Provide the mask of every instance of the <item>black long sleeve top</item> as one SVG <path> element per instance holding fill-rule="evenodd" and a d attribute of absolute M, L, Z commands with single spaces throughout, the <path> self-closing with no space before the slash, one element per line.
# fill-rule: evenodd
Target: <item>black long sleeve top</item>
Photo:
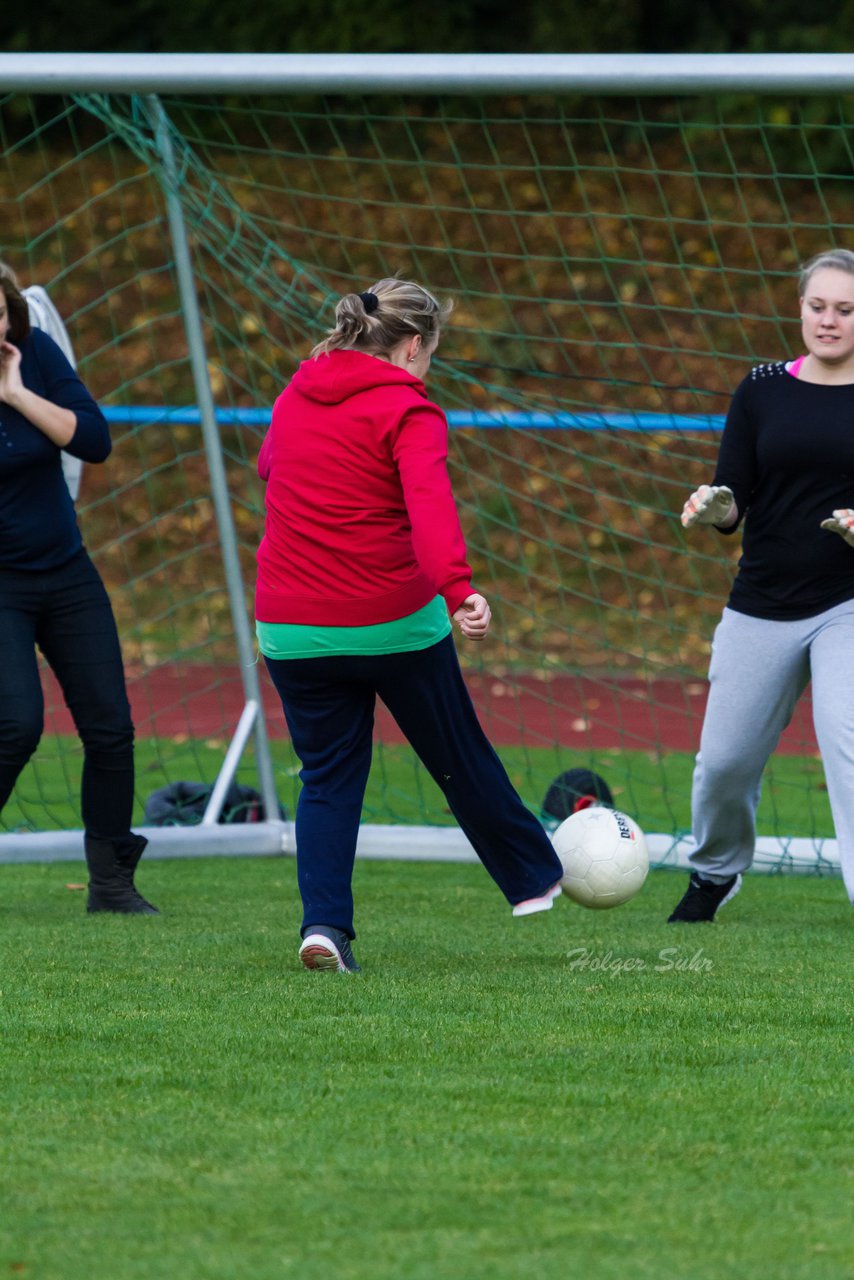
<path fill-rule="evenodd" d="M 732 609 L 752 616 L 778 620 L 794 620 L 810 617 L 854 597 L 854 550 L 835 534 L 822 530 L 820 524 L 837 508 L 854 506 L 854 384 L 830 386 L 806 382 L 792 376 L 782 362 L 755 367 L 736 390 L 726 421 L 714 483 L 731 487 L 740 515 L 744 515 L 743 552 L 728 604 Z"/>
<path fill-rule="evenodd" d="M 20 413 L 0 401 L 0 568 L 33 571 L 60 567 L 75 555 L 83 545 L 76 514 L 62 471 L 60 449 Z M 86 462 L 102 462 L 111 451 L 109 428 L 103 414 L 56 343 L 46 334 L 35 327 L 21 344 L 21 380 L 28 389 L 77 415 L 77 426 L 66 451 Z"/>

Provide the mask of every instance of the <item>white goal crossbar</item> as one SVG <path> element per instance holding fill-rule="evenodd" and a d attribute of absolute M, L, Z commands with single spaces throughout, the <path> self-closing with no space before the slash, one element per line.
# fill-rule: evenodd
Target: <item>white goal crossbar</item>
<path fill-rule="evenodd" d="M 0 90 L 28 93 L 243 93 L 478 94 L 520 92 L 613 94 L 620 95 L 726 92 L 824 94 L 854 91 L 854 54 L 234 54 L 0 53 Z"/>

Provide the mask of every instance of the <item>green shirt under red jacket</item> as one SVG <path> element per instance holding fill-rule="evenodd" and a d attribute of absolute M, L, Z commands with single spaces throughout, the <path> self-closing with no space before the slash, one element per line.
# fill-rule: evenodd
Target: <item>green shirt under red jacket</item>
<path fill-rule="evenodd" d="M 376 655 L 385 653 L 408 652 L 427 648 L 445 638 L 451 631 L 450 619 L 443 598 L 437 596 L 420 610 L 395 621 L 358 627 L 326 627 L 256 622 L 256 629 L 260 650 L 265 657 L 276 659 L 306 658 L 346 654 Z"/>

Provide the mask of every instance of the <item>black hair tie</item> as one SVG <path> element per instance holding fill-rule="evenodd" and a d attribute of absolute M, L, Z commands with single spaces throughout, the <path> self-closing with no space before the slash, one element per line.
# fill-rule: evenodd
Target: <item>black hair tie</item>
<path fill-rule="evenodd" d="M 379 298 L 373 292 L 367 291 L 358 295 L 362 301 L 364 306 L 365 312 L 369 315 L 376 311 L 379 305 Z"/>

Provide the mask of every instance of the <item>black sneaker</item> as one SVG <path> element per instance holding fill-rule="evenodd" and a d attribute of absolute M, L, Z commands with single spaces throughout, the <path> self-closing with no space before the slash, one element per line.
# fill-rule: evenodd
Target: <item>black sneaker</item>
<path fill-rule="evenodd" d="M 335 970 L 346 973 L 358 973 L 362 970 L 353 956 L 350 939 L 342 930 L 327 926 L 312 926 L 302 941 L 299 951 L 299 957 L 305 968 L 312 970 Z"/>
<path fill-rule="evenodd" d="M 742 878 L 740 874 L 733 877 L 722 883 L 716 883 L 703 878 L 694 871 L 690 878 L 688 889 L 668 919 L 667 923 L 680 922 L 687 923 L 712 922 L 718 909 L 732 899 L 741 890 Z"/>

